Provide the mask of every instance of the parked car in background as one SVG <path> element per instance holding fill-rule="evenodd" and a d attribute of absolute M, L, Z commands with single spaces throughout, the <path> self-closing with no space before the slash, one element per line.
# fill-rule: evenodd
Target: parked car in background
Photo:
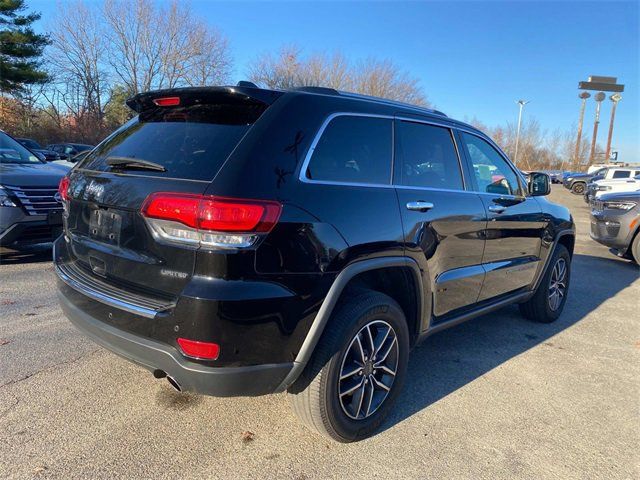
<path fill-rule="evenodd" d="M 62 205 L 57 196 L 57 189 L 60 181 L 68 171 L 68 168 L 41 160 L 30 151 L 4 132 L 0 131 L 0 246 L 16 249 L 39 243 L 51 242 L 62 232 Z"/>
<path fill-rule="evenodd" d="M 619 161 L 621 162 L 615 162 L 594 164 L 589 166 L 586 173 L 591 173 L 605 167 L 608 168 L 623 168 L 640 169 L 640 163 L 634 162 L 625 162 Z"/>
<path fill-rule="evenodd" d="M 310 86 L 285 92 L 244 86 L 173 89 L 139 94 L 126 102 L 138 115 L 99 145 L 59 184 L 64 206 L 64 235 L 55 242 L 54 257 L 62 310 L 73 323 L 98 343 L 149 369 L 156 378 L 166 378 L 177 389 L 219 396 L 261 395 L 288 390 L 295 412 L 307 426 L 337 441 L 350 442 L 375 433 L 403 388 L 411 348 L 429 335 L 509 304 L 519 304 L 523 316 L 538 322 L 553 322 L 561 315 L 569 290 L 575 227 L 568 209 L 547 200 L 549 176 L 534 172 L 527 183 L 503 152 L 483 132 L 436 111 L 391 101 Z"/>
<path fill-rule="evenodd" d="M 584 191 L 583 196 L 585 203 L 590 203 L 593 197 L 597 187 L 596 182 L 604 179 L 606 171 L 605 169 L 603 172 L 593 176 L 587 184 L 587 186 Z"/>
<path fill-rule="evenodd" d="M 89 151 L 94 148 L 94 146 L 85 144 L 73 143 L 60 143 L 56 144 L 49 144 L 47 147 L 48 150 L 54 151 L 60 155 L 61 159 L 67 160 L 84 151 Z"/>
<path fill-rule="evenodd" d="M 563 180 L 563 172 L 560 170 L 546 170 L 542 172 L 545 173 L 549 175 L 550 179 L 553 184 L 561 184 Z"/>
<path fill-rule="evenodd" d="M 591 222 L 591 236 L 595 241 L 611 248 L 613 253 L 619 256 L 631 259 L 640 265 L 640 192 L 607 193 L 600 196 L 592 203 Z"/>
<path fill-rule="evenodd" d="M 583 194 L 587 188 L 587 184 L 591 182 L 593 177 L 607 171 L 608 168 L 604 167 L 592 173 L 571 173 L 563 177 L 563 186 L 571 191 L 575 194 Z"/>
<path fill-rule="evenodd" d="M 32 139 L 24 138 L 15 138 L 18 142 L 33 152 L 37 152 L 44 156 L 44 159 L 49 162 L 58 160 L 62 160 L 58 153 L 48 149 L 43 148 L 39 143 Z"/>
<path fill-rule="evenodd" d="M 609 193 L 632 192 L 640 190 L 640 169 L 638 174 L 634 178 L 601 180 L 597 181 L 590 185 L 593 189 L 592 199 L 597 199 L 603 195 Z"/>
<path fill-rule="evenodd" d="M 626 167 L 622 168 L 604 167 L 591 173 L 576 174 L 572 174 L 564 178 L 563 183 L 564 187 L 570 189 L 575 194 L 584 194 L 587 189 L 587 185 L 595 180 L 606 179 L 619 179 L 630 178 L 640 173 L 640 169 Z"/>
<path fill-rule="evenodd" d="M 62 160 L 58 160 L 53 162 L 54 163 L 66 166 L 66 167 L 71 168 L 78 162 L 85 158 L 91 151 L 92 150 L 84 150 L 83 152 L 79 153 L 74 156 L 73 157 Z"/>

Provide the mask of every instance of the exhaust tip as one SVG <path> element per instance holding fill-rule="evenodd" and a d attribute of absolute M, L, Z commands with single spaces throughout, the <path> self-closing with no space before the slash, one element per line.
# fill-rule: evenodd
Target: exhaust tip
<path fill-rule="evenodd" d="M 182 393 L 182 389 L 179 383 L 172 377 L 167 375 L 166 377 L 171 386 L 177 391 Z"/>

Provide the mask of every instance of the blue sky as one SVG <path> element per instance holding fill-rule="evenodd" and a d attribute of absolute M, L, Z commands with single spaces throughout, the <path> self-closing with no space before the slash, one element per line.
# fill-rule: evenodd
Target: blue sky
<path fill-rule="evenodd" d="M 245 79 L 248 63 L 261 52 L 278 50 L 282 45 L 296 44 L 308 52 L 340 51 L 353 60 L 370 57 L 389 58 L 419 80 L 430 101 L 450 116 L 461 119 L 476 117 L 489 126 L 517 120 L 516 100 L 522 98 L 532 101 L 525 108 L 525 116 L 534 116 L 545 130 L 568 129 L 577 122 L 579 107 L 577 83 L 591 75 L 615 76 L 627 86 L 617 111 L 613 145 L 620 153 L 620 160 L 640 161 L 639 31 L 640 19 L 639 2 L 520 2 L 455 1 L 447 2 L 223 2 L 191 0 L 195 12 L 224 32 L 229 39 L 235 61 L 235 80 Z M 606 143 L 611 101 L 603 102 L 599 138 L 601 144 Z M 29 6 L 43 13 L 43 21 L 54 11 L 56 2 L 29 0 Z M 585 130 L 590 137 L 596 102 L 590 100 L 585 118 Z"/>

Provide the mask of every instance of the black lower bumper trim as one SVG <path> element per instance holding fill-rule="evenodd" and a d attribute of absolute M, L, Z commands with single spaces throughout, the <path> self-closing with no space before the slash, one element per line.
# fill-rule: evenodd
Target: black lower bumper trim
<path fill-rule="evenodd" d="M 151 371 L 161 370 L 176 380 L 184 391 L 190 391 L 213 396 L 255 396 L 274 393 L 292 368 L 293 363 L 263 365 L 240 367 L 207 367 L 187 360 L 173 347 L 136 335 L 123 331 L 94 318 L 81 310 L 60 292 L 58 296 L 63 311 L 74 325 L 98 344 L 128 360 L 140 365 Z"/>
<path fill-rule="evenodd" d="M 28 246 L 37 244 L 53 242 L 62 232 L 62 225 L 52 225 L 44 221 L 32 221 L 28 222 L 20 223 L 15 224 L 0 234 L 0 246 L 5 247 L 12 247 L 17 248 L 21 246 Z"/>

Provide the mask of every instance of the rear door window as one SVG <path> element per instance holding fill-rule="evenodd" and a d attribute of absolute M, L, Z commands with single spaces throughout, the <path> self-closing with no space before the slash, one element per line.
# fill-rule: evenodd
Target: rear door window
<path fill-rule="evenodd" d="M 453 141 L 451 131 L 447 128 L 409 121 L 396 121 L 395 148 L 395 161 L 394 184 L 405 186 L 459 190 L 464 189 L 458 156 Z"/>
<path fill-rule="evenodd" d="M 345 115 L 336 117 L 327 125 L 314 149 L 305 175 L 309 180 L 345 183 L 368 184 L 389 184 L 391 176 L 392 140 L 392 130 L 393 124 L 391 119 L 361 116 L 349 116 Z"/>
<path fill-rule="evenodd" d="M 114 133 L 94 149 L 82 162 L 79 168 L 101 171 L 112 171 L 113 167 L 107 164 L 107 160 L 112 157 L 122 157 L 149 161 L 166 168 L 165 172 L 144 170 L 127 172 L 152 176 L 211 181 L 226 159 L 264 110 L 264 106 L 248 105 L 201 104 L 185 107 L 152 109 L 141 113 Z"/>

